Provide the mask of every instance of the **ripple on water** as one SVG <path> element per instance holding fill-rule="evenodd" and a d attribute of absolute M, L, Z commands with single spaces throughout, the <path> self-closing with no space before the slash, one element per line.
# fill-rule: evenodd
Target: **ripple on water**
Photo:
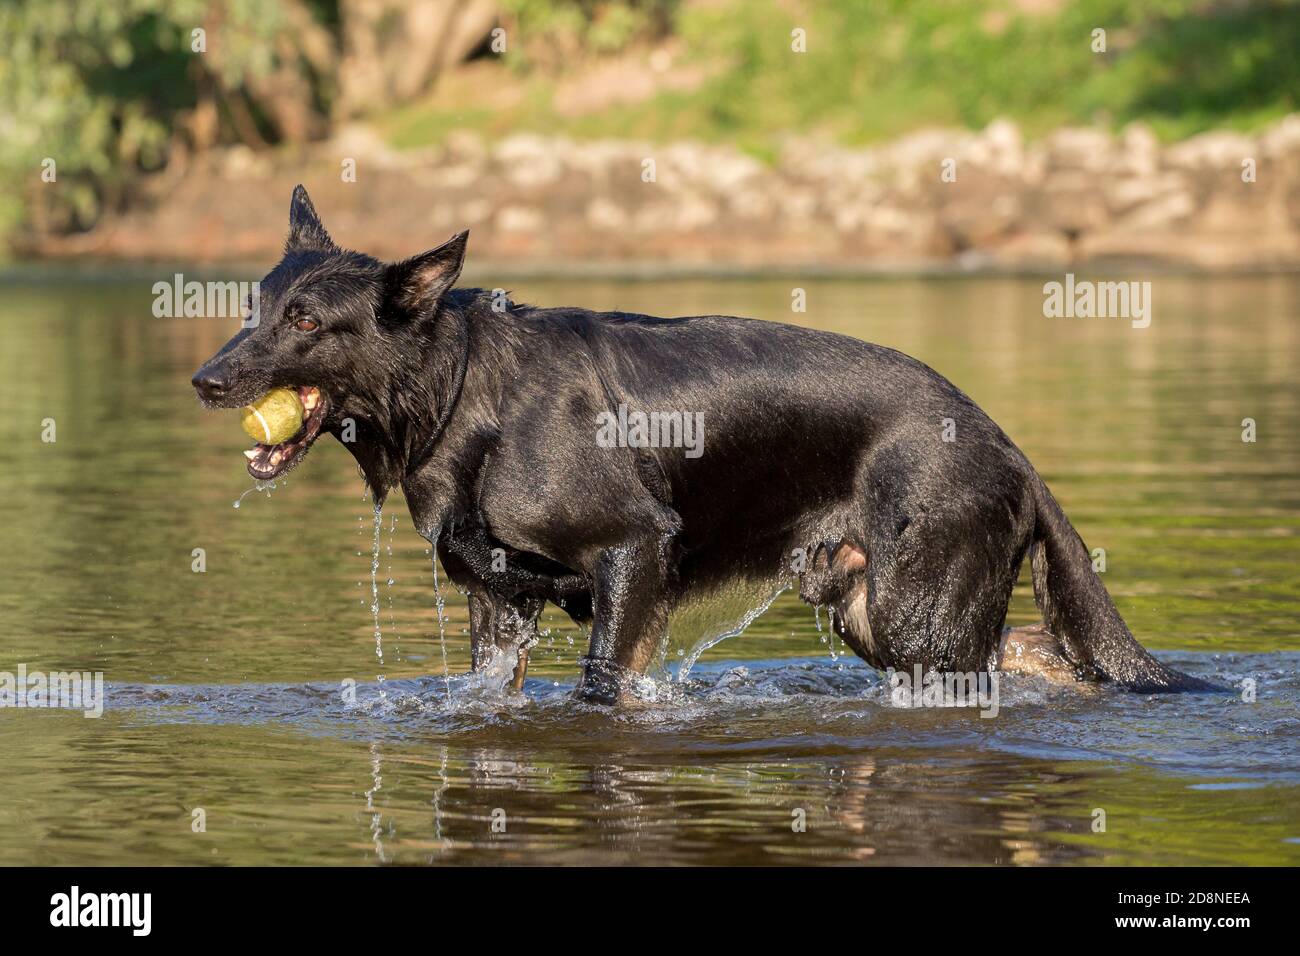
<path fill-rule="evenodd" d="M 1300 654 L 1214 655 L 1184 653 L 1160 655 L 1175 666 L 1235 686 L 1247 677 L 1256 681 L 1256 702 L 1247 704 L 1238 693 L 1141 696 L 1106 687 L 1058 687 L 1029 676 L 1001 675 L 996 716 L 982 719 L 974 708 L 908 708 L 894 705 L 884 676 L 853 661 L 810 659 L 700 663 L 685 682 L 648 680 L 644 702 L 612 710 L 585 704 L 572 698 L 572 682 L 529 678 L 522 693 L 509 690 L 507 664 L 479 673 L 351 684 L 109 685 L 108 707 L 144 721 L 289 726 L 307 733 L 373 740 L 458 742 L 468 744 L 544 741 L 546 745 L 588 752 L 634 744 L 641 752 L 661 754 L 781 751 L 793 757 L 885 747 L 979 749 L 1045 759 L 1124 761 L 1185 773 L 1274 781 L 1300 781 L 1300 678 L 1296 677 Z"/>

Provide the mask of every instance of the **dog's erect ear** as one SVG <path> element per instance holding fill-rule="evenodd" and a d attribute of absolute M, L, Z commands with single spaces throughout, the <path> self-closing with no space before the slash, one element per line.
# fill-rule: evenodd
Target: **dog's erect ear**
<path fill-rule="evenodd" d="M 318 215 L 304 187 L 300 184 L 294 188 L 291 200 L 290 213 L 290 232 L 285 247 L 290 250 L 315 249 L 329 251 L 337 248 L 322 224 Z"/>
<path fill-rule="evenodd" d="M 457 280 L 462 270 L 466 253 L 469 231 L 465 230 L 434 249 L 389 267 L 389 287 L 392 298 L 400 307 L 412 311 L 418 311 L 434 305 Z"/>

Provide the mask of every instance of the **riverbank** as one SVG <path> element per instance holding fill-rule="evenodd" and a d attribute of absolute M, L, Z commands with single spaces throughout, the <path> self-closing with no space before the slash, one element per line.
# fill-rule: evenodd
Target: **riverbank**
<path fill-rule="evenodd" d="M 210 263 L 263 262 L 279 253 L 288 192 L 304 181 L 337 241 L 388 258 L 403 257 L 470 227 L 473 259 L 520 273 L 632 274 L 815 271 L 829 274 L 972 271 L 1047 271 L 1078 267 L 1239 272 L 1300 269 L 1300 113 L 1253 136 L 1221 130 L 1163 145 L 1147 127 L 1133 123 L 1116 135 L 1097 128 L 1065 128 L 1032 142 L 1011 122 L 998 121 L 979 131 L 927 129 L 875 147 L 855 149 L 791 137 L 769 163 L 730 147 L 686 142 L 663 145 L 624 140 L 585 142 L 528 134 L 488 142 L 473 133 L 452 133 L 437 147 L 395 150 L 365 125 L 349 126 L 327 142 L 292 150 L 216 149 L 142 183 L 134 203 L 85 234 L 18 237 L 15 250 L 22 258 L 175 261 Z"/>

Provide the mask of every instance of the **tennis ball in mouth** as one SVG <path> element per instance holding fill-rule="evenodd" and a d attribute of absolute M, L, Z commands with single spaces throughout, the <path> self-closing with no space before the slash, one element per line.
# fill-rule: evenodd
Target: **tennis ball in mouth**
<path fill-rule="evenodd" d="M 293 437 L 302 428 L 303 406 L 296 391 L 288 388 L 278 388 L 272 390 L 253 403 L 241 408 L 241 423 L 245 432 L 257 442 L 269 445 L 279 444 Z"/>

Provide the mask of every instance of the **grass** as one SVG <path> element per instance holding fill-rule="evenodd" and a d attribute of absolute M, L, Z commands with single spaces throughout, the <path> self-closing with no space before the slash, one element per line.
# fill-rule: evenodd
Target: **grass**
<path fill-rule="evenodd" d="M 1013 0 L 983 4 L 946 0 L 838 0 L 800 5 L 769 0 L 717 0 L 678 7 L 672 22 L 683 65 L 705 71 L 708 78 L 691 92 L 665 91 L 642 101 L 572 115 L 555 108 L 555 94 L 563 78 L 583 69 L 583 60 L 567 64 L 563 74 L 530 66 L 527 42 L 520 42 L 511 61 L 482 61 L 446 78 L 428 99 L 373 118 L 383 134 L 399 149 L 436 144 L 452 129 L 470 129 L 491 140 L 520 131 L 563 134 L 580 140 L 603 137 L 730 142 L 759 157 L 772 158 L 784 136 L 804 134 L 854 146 L 888 139 L 922 126 L 982 127 L 997 117 L 1011 117 L 1032 138 L 1064 124 L 1099 124 L 1115 128 L 1140 119 L 1168 141 L 1215 127 L 1254 131 L 1300 107 L 1300 8 L 1295 1 L 1221 2 L 1193 0 L 1065 0 L 1043 13 L 1024 14 Z M 807 53 L 791 51 L 791 30 L 806 30 Z M 1106 52 L 1094 52 L 1094 29 L 1106 29 Z"/>

